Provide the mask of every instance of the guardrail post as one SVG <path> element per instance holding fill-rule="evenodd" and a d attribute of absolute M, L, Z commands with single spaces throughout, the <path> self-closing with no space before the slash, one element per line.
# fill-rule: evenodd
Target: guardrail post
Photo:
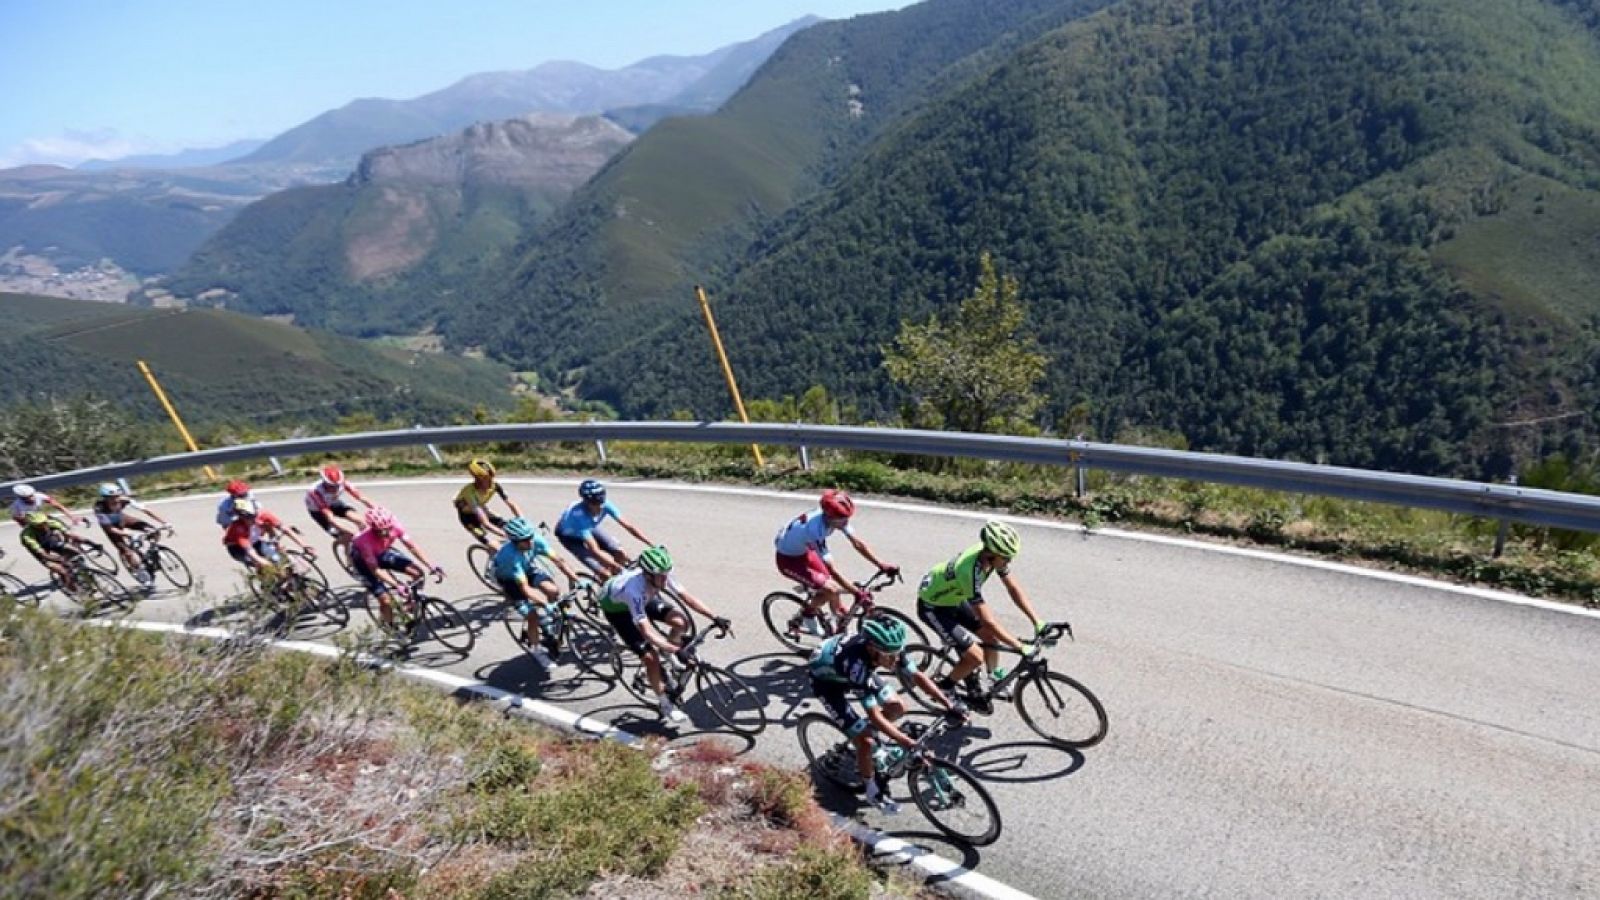
<path fill-rule="evenodd" d="M 1498 559 L 1502 556 L 1509 531 L 1510 520 L 1500 519 L 1491 558 Z M 1517 477 L 1512 474 L 1508 483 L 1513 486 L 1517 484 Z"/>
<path fill-rule="evenodd" d="M 1069 456 L 1074 465 L 1076 498 L 1081 499 L 1087 495 L 1086 473 L 1084 468 L 1081 464 L 1081 454 L 1074 450 Z M 1075 440 L 1083 441 L 1083 435 L 1079 434 Z"/>
<path fill-rule="evenodd" d="M 600 463 L 603 465 L 608 462 L 608 457 L 604 441 L 602 440 L 596 440 L 595 443 Z"/>
<path fill-rule="evenodd" d="M 276 476 L 282 476 L 284 471 L 278 458 L 274 456 L 268 456 L 269 462 L 273 469 Z"/>
<path fill-rule="evenodd" d="M 444 461 L 437 447 L 432 442 L 424 445 L 436 464 L 442 466 L 444 465 Z M 418 422 L 412 427 L 416 430 L 421 430 L 423 426 Z"/>
<path fill-rule="evenodd" d="M 809 456 L 808 448 L 803 442 L 799 446 L 799 451 L 801 464 L 804 471 L 812 471 L 812 465 Z M 797 420 L 795 424 L 800 425 L 801 423 Z"/>

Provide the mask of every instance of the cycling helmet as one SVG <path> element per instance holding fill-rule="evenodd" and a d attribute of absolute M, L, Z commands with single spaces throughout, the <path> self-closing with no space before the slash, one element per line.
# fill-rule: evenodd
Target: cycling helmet
<path fill-rule="evenodd" d="M 640 556 L 638 560 L 641 569 L 647 573 L 654 574 L 664 574 L 671 571 L 673 567 L 673 561 L 667 549 L 661 545 L 656 545 L 645 550 Z"/>
<path fill-rule="evenodd" d="M 238 516 L 253 517 L 260 511 L 256 502 L 247 498 L 239 498 L 234 501 L 233 508 L 233 513 Z"/>
<path fill-rule="evenodd" d="M 901 622 L 893 618 L 873 616 L 866 619 L 862 626 L 862 632 L 873 646 L 888 653 L 900 653 L 908 643 L 908 630 Z"/>
<path fill-rule="evenodd" d="M 848 518 L 852 516 L 855 508 L 853 500 L 846 492 L 836 489 L 830 489 L 822 494 L 820 502 L 821 508 L 826 516 L 834 518 Z"/>
<path fill-rule="evenodd" d="M 578 492 L 582 499 L 592 501 L 604 501 L 607 493 L 604 484 L 597 480 L 587 479 L 580 484 Z"/>
<path fill-rule="evenodd" d="M 41 511 L 35 511 L 27 514 L 24 518 L 24 521 L 27 526 L 37 526 L 45 524 L 49 520 L 49 516 L 45 513 Z"/>
<path fill-rule="evenodd" d="M 241 498 L 246 496 L 250 491 L 249 485 L 243 481 L 235 479 L 229 482 L 226 487 L 226 492 L 230 495 L 236 498 Z"/>
<path fill-rule="evenodd" d="M 981 529 L 980 536 L 984 549 L 1007 559 L 1014 559 L 1020 552 L 1020 537 L 1016 530 L 1008 524 L 997 521 L 990 521 Z"/>
<path fill-rule="evenodd" d="M 393 530 L 397 526 L 397 521 L 393 513 L 382 507 L 372 507 L 366 513 L 365 519 L 368 527 L 381 531 Z"/>
<path fill-rule="evenodd" d="M 334 486 L 341 485 L 344 481 L 344 475 L 340 467 L 336 465 L 327 465 L 321 471 L 321 481 L 330 486 Z"/>
<path fill-rule="evenodd" d="M 122 496 L 123 492 L 119 485 L 112 483 L 104 483 L 99 486 L 98 492 L 100 497 L 105 498 L 112 498 Z"/>
<path fill-rule="evenodd" d="M 480 458 L 475 458 L 469 462 L 467 469 L 470 475 L 476 478 L 491 478 L 495 476 L 496 472 L 494 465 L 488 460 Z"/>
<path fill-rule="evenodd" d="M 33 498 L 38 492 L 32 486 L 24 484 L 14 485 L 12 489 L 13 495 L 17 498 L 25 500 Z"/>
<path fill-rule="evenodd" d="M 536 534 L 535 528 L 523 517 L 518 516 L 511 519 L 505 523 L 504 530 L 507 537 L 513 541 L 525 541 L 533 539 Z"/>

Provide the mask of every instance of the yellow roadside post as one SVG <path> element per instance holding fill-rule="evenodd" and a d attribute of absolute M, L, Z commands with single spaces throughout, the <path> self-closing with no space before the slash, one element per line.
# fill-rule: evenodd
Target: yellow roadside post
<path fill-rule="evenodd" d="M 138 360 L 136 364 L 147 380 L 153 391 L 175 425 L 191 452 L 198 452 L 199 448 L 181 420 L 178 414 L 148 366 L 143 360 Z M 208 479 L 215 481 L 217 477 L 210 466 L 204 466 L 204 470 Z"/>
<path fill-rule="evenodd" d="M 702 286 L 696 285 L 695 290 L 726 380 L 741 422 L 748 424 L 749 419 L 742 401 L 732 370 L 715 324 L 707 296 Z M 764 468 L 764 461 L 758 446 L 752 443 L 751 448 L 758 467 Z"/>

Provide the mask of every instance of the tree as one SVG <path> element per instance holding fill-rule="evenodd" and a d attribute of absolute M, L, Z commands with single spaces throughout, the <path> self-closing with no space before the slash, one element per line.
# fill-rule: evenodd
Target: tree
<path fill-rule="evenodd" d="M 1015 277 L 999 275 L 988 252 L 981 256 L 977 291 L 961 303 L 953 322 L 943 323 L 936 314 L 924 324 L 903 323 L 894 345 L 885 349 L 885 365 L 892 380 L 912 394 L 918 423 L 964 431 L 1008 431 L 1026 425 L 1043 400 L 1034 390 L 1044 375 L 1046 356 L 1039 351 L 1037 340 L 1023 329 L 1026 310 L 1020 296 L 1020 285 Z"/>

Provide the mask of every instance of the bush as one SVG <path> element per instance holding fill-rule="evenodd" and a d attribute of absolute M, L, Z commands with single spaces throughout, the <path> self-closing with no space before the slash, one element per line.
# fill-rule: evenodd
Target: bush
<path fill-rule="evenodd" d="M 724 894 L 725 900 L 789 900 L 794 897 L 810 900 L 865 900 L 872 895 L 875 884 L 872 874 L 861 862 L 858 852 L 852 847 L 825 849 L 801 848 L 784 863 L 764 867 L 751 882 Z"/>

